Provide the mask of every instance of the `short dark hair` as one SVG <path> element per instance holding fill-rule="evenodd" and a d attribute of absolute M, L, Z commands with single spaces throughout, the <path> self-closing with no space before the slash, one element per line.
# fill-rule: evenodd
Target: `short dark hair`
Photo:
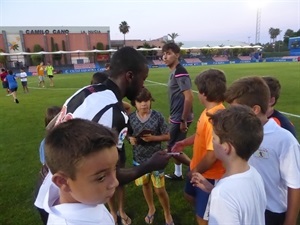
<path fill-rule="evenodd" d="M 173 42 L 168 42 L 170 43 L 166 43 L 162 48 L 162 52 L 167 52 L 165 51 L 172 50 L 175 54 L 179 54 L 180 52 L 180 47 L 176 44 Z"/>
<path fill-rule="evenodd" d="M 277 99 L 278 100 L 280 95 L 281 87 L 279 80 L 277 78 L 270 76 L 264 76 L 261 78 L 265 81 L 269 88 L 270 92 L 270 96 L 275 98 L 275 101 L 273 105 L 271 106 L 273 106 L 277 103 Z"/>
<path fill-rule="evenodd" d="M 97 84 L 102 83 L 106 80 L 107 80 L 109 76 L 108 73 L 104 72 L 97 72 L 95 73 L 94 73 L 92 77 L 91 84 Z"/>
<path fill-rule="evenodd" d="M 101 151 L 106 148 L 110 148 L 116 145 L 117 141 L 116 134 L 109 128 L 89 120 L 77 119 L 78 118 L 69 120 L 58 125 L 48 132 L 45 139 L 45 153 L 46 163 L 52 174 L 62 171 L 64 173 L 72 179 L 76 179 L 77 166 L 83 158 L 88 156 L 93 153 Z"/>
<path fill-rule="evenodd" d="M 52 107 L 48 107 L 46 110 L 45 117 L 45 127 L 49 124 L 54 117 L 61 111 L 61 107 L 57 106 L 50 106 Z"/>
<path fill-rule="evenodd" d="M 13 75 L 13 71 L 12 70 L 8 70 L 8 74 Z"/>
<path fill-rule="evenodd" d="M 247 161 L 250 157 L 259 147 L 263 139 L 263 126 L 261 122 L 250 107 L 243 105 L 235 105 L 225 109 L 221 110 L 210 116 L 210 121 L 212 122 L 213 126 L 214 133 L 220 138 L 220 143 L 228 142 L 234 147 L 237 155 L 241 158 Z"/>
<path fill-rule="evenodd" d="M 131 105 L 134 106 L 135 106 L 135 101 L 139 102 L 146 101 L 155 101 L 153 97 L 152 96 L 151 92 L 146 88 L 144 88 L 146 87 L 142 88 L 141 92 L 132 100 L 131 101 Z"/>
<path fill-rule="evenodd" d="M 224 72 L 220 70 L 216 69 L 209 69 L 202 72 L 196 77 L 194 81 L 200 94 L 204 94 L 209 102 L 223 102 L 225 98 L 224 96 L 226 89 L 226 78 Z"/>
<path fill-rule="evenodd" d="M 233 82 L 230 87 L 229 86 L 225 94 L 225 100 L 229 103 L 233 103 L 231 102 L 236 101 L 236 103 L 246 105 L 252 108 L 256 105 L 260 106 L 262 114 L 266 114 L 268 108 L 270 97 L 270 92 L 268 87 L 265 81 L 260 77 L 256 76 L 251 76 L 253 77 L 247 77 L 241 78 Z"/>
<path fill-rule="evenodd" d="M 121 74 L 130 71 L 134 74 L 137 74 L 144 70 L 145 66 L 147 66 L 147 61 L 145 57 L 139 52 L 133 48 L 131 47 L 124 47 L 116 51 L 112 57 L 110 64 L 110 75 L 113 79 L 117 77 Z"/>

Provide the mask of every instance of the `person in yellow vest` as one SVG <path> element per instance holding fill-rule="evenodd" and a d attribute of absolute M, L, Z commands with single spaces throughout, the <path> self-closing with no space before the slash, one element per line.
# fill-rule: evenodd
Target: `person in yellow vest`
<path fill-rule="evenodd" d="M 41 62 L 37 67 L 37 73 L 39 80 L 39 85 L 37 86 L 42 87 L 44 88 L 45 87 L 44 74 L 44 69 L 43 62 Z"/>
<path fill-rule="evenodd" d="M 54 85 L 53 78 L 54 76 L 53 77 L 54 72 L 53 74 L 54 69 L 52 65 L 51 66 L 50 62 L 48 62 L 46 67 L 45 70 L 49 79 L 50 79 L 50 86 L 53 87 Z"/>

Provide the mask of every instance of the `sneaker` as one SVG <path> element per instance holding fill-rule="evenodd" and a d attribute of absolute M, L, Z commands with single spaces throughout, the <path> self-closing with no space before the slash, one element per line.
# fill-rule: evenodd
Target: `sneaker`
<path fill-rule="evenodd" d="M 18 99 L 15 99 L 15 103 L 19 103 Z"/>
<path fill-rule="evenodd" d="M 178 176 L 173 173 L 174 174 L 165 174 L 165 176 L 167 179 L 174 180 L 183 180 L 183 176 L 181 175 L 182 176 Z"/>

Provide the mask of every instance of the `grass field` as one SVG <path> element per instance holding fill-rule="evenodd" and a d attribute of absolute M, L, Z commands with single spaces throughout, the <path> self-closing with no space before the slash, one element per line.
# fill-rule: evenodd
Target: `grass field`
<path fill-rule="evenodd" d="M 67 98 L 77 90 L 90 82 L 92 73 L 65 75 L 55 75 L 55 87 L 49 89 L 49 82 L 46 78 L 46 88 L 38 88 L 36 76 L 28 78 L 30 94 L 23 94 L 21 86 L 17 92 L 20 104 L 14 103 L 11 96 L 6 98 L 4 89 L 0 94 L 0 104 L 1 108 L 0 115 L 1 120 L 0 145 L 0 225 L 31 225 L 42 224 L 38 214 L 33 205 L 33 194 L 38 173 L 40 167 L 38 151 L 39 144 L 44 135 L 44 112 L 47 107 L 55 105 L 61 106 Z M 253 75 L 273 75 L 280 80 L 282 87 L 281 96 L 276 109 L 293 115 L 289 117 L 297 129 L 298 137 L 300 136 L 300 63 L 295 63 L 265 63 L 191 67 L 187 67 L 192 79 L 203 70 L 213 67 L 224 70 L 229 84 L 239 77 Z M 173 217 L 176 225 L 194 225 L 195 221 L 192 209 L 183 198 L 183 190 L 184 182 L 175 181 L 167 181 L 167 190 L 169 194 Z M 163 113 L 166 118 L 168 117 L 167 83 L 169 71 L 165 69 L 151 69 L 145 85 L 152 93 L 155 99 L 153 108 Z M 128 184 L 126 191 L 126 211 L 132 219 L 134 225 L 145 224 L 144 219 L 147 212 L 146 204 L 143 197 L 142 190 L 133 184 Z M 157 213 L 153 224 L 164 224 L 163 213 L 156 196 Z M 204 108 L 199 104 L 195 91 L 194 109 L 196 120 Z M 127 165 L 131 166 L 131 148 L 127 145 Z M 173 172 L 173 163 L 170 162 L 165 172 Z M 196 123 L 194 122 L 189 130 L 189 134 L 193 133 Z M 191 149 L 187 149 L 187 153 L 191 156 Z"/>

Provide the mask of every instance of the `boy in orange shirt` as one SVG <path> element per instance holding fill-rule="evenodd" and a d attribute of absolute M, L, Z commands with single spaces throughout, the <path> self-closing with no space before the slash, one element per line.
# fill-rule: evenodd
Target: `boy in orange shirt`
<path fill-rule="evenodd" d="M 44 74 L 44 69 L 43 62 L 41 62 L 37 67 L 37 73 L 39 81 L 39 85 L 37 86 L 41 87 L 45 87 Z"/>
<path fill-rule="evenodd" d="M 220 160 L 217 159 L 214 154 L 212 140 L 212 125 L 209 121 L 209 115 L 213 114 L 219 110 L 225 108 L 223 104 L 224 98 L 224 94 L 226 90 L 226 78 L 224 72 L 216 69 L 209 69 L 199 74 L 195 79 L 195 83 L 199 91 L 198 96 L 200 103 L 204 105 L 205 109 L 201 114 L 197 124 L 197 129 L 195 134 L 183 140 L 176 143 L 172 149 L 172 152 L 180 152 L 184 150 L 184 147 L 193 145 L 193 156 L 191 160 L 189 173 L 198 172 L 202 174 L 210 183 L 214 184 L 215 180 L 221 178 L 225 171 Z M 203 191 L 199 188 L 192 185 L 191 180 L 191 176 L 189 175 L 186 182 L 185 189 L 185 198 L 195 206 L 197 223 L 201 225 L 207 224 L 207 219 L 205 215 L 209 194 Z"/>

